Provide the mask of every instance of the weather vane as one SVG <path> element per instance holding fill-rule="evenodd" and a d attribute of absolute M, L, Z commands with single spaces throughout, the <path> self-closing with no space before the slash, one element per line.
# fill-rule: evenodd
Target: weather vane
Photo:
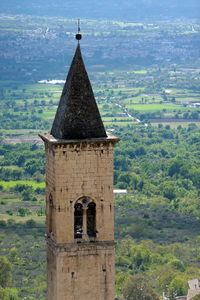
<path fill-rule="evenodd" d="M 76 34 L 76 38 L 79 42 L 81 40 L 82 36 L 80 33 L 80 19 L 78 19 L 78 33 Z"/>

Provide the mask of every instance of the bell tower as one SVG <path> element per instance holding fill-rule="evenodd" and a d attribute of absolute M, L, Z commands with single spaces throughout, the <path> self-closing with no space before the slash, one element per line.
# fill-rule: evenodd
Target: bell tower
<path fill-rule="evenodd" d="M 50 134 L 40 134 L 45 144 L 46 166 L 46 230 L 47 252 L 47 300 L 114 300 L 115 295 L 114 288 L 114 216 L 113 193 L 113 147 L 120 139 L 105 131 L 81 54 L 79 42 L 66 80 Z M 79 41 L 81 37 L 80 32 L 76 37 Z"/>

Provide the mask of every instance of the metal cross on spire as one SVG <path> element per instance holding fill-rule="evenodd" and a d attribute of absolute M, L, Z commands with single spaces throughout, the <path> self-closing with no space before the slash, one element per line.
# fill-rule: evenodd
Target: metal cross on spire
<path fill-rule="evenodd" d="M 82 36 L 80 33 L 80 19 L 78 19 L 78 33 L 76 34 L 76 38 L 79 42 L 81 40 Z"/>
<path fill-rule="evenodd" d="M 78 33 L 80 33 L 80 19 L 78 19 Z"/>

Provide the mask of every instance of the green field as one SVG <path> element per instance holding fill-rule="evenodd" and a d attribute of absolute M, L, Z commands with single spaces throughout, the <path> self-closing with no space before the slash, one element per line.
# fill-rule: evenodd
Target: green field
<path fill-rule="evenodd" d="M 166 110 L 167 111 L 171 111 L 169 112 L 176 110 L 176 111 L 178 110 L 183 111 L 187 111 L 188 109 L 187 107 L 183 107 L 179 105 L 167 104 L 143 104 L 141 105 L 127 105 L 128 110 L 129 109 L 132 109 L 143 112 L 153 112 Z M 195 108 L 190 108 L 190 110 L 195 110 Z"/>
<path fill-rule="evenodd" d="M 133 122 L 128 116 L 128 112 L 132 116 L 142 121 L 145 120 L 160 119 L 162 123 L 166 119 L 183 119 L 188 122 L 193 121 L 198 121 L 200 113 L 199 109 L 189 106 L 189 102 L 200 102 L 197 84 L 197 79 L 198 73 L 192 74 L 190 80 L 194 87 L 189 89 L 184 83 L 181 89 L 179 80 L 186 80 L 186 73 L 179 73 L 176 77 L 166 77 L 172 71 L 166 70 L 158 70 L 151 68 L 137 70 L 125 71 L 93 72 L 91 72 L 92 84 L 100 112 L 106 125 L 110 122 L 118 124 L 125 122 Z M 1 113 L 0 130 L 1 135 L 32 134 L 43 131 L 49 131 L 51 127 L 52 121 L 55 115 L 63 84 L 56 85 L 41 83 L 29 83 L 2 81 L 0 83 L 3 93 Z M 154 85 L 151 85 L 148 81 L 150 76 L 154 78 Z M 162 81 L 159 76 L 165 76 Z"/>
<path fill-rule="evenodd" d="M 38 182 L 40 183 L 33 181 L 22 180 L 18 180 L 16 181 L 0 181 L 0 186 L 2 186 L 4 190 L 9 191 L 9 190 L 17 185 L 24 185 L 31 186 L 34 190 L 38 188 L 45 188 L 45 183 L 43 182 Z"/>
<path fill-rule="evenodd" d="M 36 222 L 37 222 L 38 226 L 40 225 L 38 224 L 42 224 L 44 226 L 45 221 L 46 217 L 47 216 L 39 216 L 31 214 L 27 216 L 23 217 L 21 217 L 18 215 L 12 215 L 4 214 L 0 214 L 0 220 L 6 221 L 10 220 L 14 220 L 17 223 L 24 223 L 29 220 L 30 220 L 30 218 Z"/>
<path fill-rule="evenodd" d="M 178 122 L 162 122 L 163 127 L 164 126 L 165 126 L 169 125 L 172 128 L 176 129 L 179 125 L 180 126 L 184 128 L 188 128 L 188 125 L 193 123 L 189 122 L 182 122 L 176 121 Z M 153 122 L 152 125 L 153 126 L 159 126 L 157 125 L 161 123 L 159 120 L 157 122 Z M 200 128 L 200 122 L 195 122 L 195 125 Z"/>

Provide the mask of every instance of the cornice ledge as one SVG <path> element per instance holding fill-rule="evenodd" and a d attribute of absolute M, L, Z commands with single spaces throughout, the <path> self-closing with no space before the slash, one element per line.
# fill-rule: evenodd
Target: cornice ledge
<path fill-rule="evenodd" d="M 57 248 L 70 248 L 76 246 L 89 246 L 87 245 L 94 246 L 105 246 L 103 245 L 115 246 L 115 241 L 93 241 L 93 239 L 90 243 L 90 241 L 84 241 L 82 242 L 80 241 L 72 243 L 57 243 L 52 239 L 49 237 L 45 236 L 47 241 L 50 245 L 52 245 Z"/>
<path fill-rule="evenodd" d="M 45 143 L 49 143 L 55 145 L 71 144 L 84 143 L 105 143 L 111 143 L 115 144 L 119 142 L 120 140 L 121 139 L 108 132 L 107 133 L 107 137 L 92 138 L 80 139 L 71 139 L 73 140 L 61 139 L 55 138 L 54 136 L 49 133 L 39 134 L 39 136 Z"/>

